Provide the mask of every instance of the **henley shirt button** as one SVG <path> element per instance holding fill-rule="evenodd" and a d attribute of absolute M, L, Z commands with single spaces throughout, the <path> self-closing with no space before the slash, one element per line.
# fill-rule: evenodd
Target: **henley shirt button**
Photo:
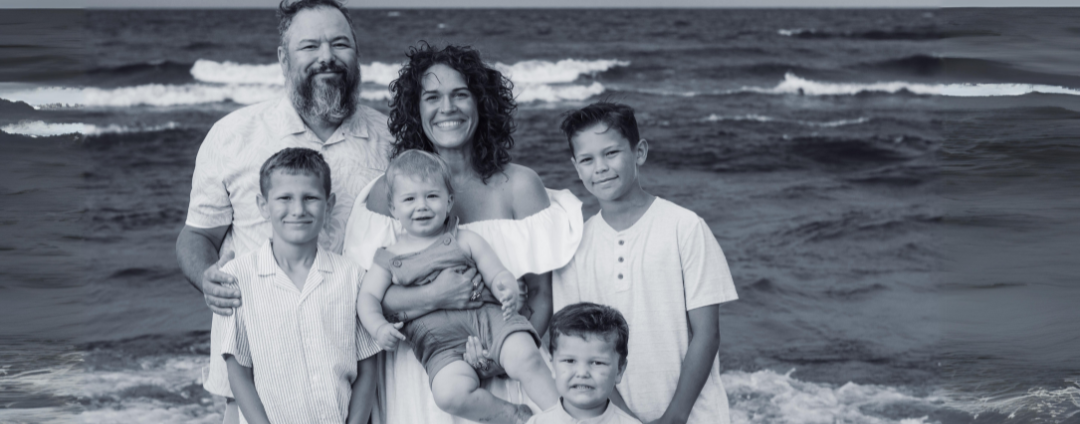
<path fill-rule="evenodd" d="M 621 240 L 617 243 L 620 245 L 624 245 L 624 241 L 622 240 Z"/>
<path fill-rule="evenodd" d="M 618 260 L 620 263 L 624 261 L 624 258 L 623 257 L 619 257 Z"/>
<path fill-rule="evenodd" d="M 623 274 L 619 273 L 621 274 L 618 274 L 618 279 L 623 279 Z"/>

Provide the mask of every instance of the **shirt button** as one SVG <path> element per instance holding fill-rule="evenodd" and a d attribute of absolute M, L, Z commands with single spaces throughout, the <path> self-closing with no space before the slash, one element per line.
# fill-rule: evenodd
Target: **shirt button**
<path fill-rule="evenodd" d="M 618 274 L 618 279 L 623 279 L 623 274 L 619 273 L 621 274 Z"/>
<path fill-rule="evenodd" d="M 620 245 L 624 245 L 624 241 L 622 240 L 621 240 L 617 243 Z"/>
<path fill-rule="evenodd" d="M 619 261 L 620 263 L 624 261 L 624 258 L 623 257 L 619 257 L 618 259 L 618 263 Z"/>
<path fill-rule="evenodd" d="M 392 263 L 392 265 L 396 267 L 400 267 L 402 266 L 402 262 L 399 260 L 394 260 Z"/>

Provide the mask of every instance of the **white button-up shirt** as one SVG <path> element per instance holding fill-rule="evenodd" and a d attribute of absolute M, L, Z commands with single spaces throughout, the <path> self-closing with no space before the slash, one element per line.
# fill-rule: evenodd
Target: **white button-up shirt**
<path fill-rule="evenodd" d="M 229 317 L 214 315 L 214 321 L 220 325 L 218 334 L 222 355 L 232 355 L 242 365 L 253 368 L 256 389 L 271 423 L 343 423 L 347 417 L 352 385 L 357 373 L 357 362 L 378 353 L 378 347 L 360 324 L 355 305 L 364 270 L 339 255 L 319 249 L 301 292 L 277 264 L 270 243 L 266 242 L 259 250 L 244 255 L 225 265 L 222 270 L 236 276 L 245 303 Z"/>
<path fill-rule="evenodd" d="M 210 130 L 201 146 L 196 161 L 186 225 L 199 228 L 210 228 L 231 225 L 221 249 L 221 255 L 233 250 L 238 256 L 256 249 L 272 236 L 271 224 L 262 217 L 257 207 L 256 196 L 259 192 L 259 171 L 264 162 L 276 152 L 289 147 L 304 147 L 319 151 L 331 169 L 332 192 L 336 197 L 336 203 L 319 236 L 319 246 L 326 251 L 340 253 L 343 245 L 344 229 L 356 197 L 365 186 L 384 172 L 394 140 L 387 128 L 387 117 L 375 110 L 362 105 L 324 142 L 309 130 L 286 97 L 238 109 L 218 121 Z M 220 355 L 220 347 L 212 337 L 209 371 L 202 386 L 211 393 L 232 398 L 225 365 Z M 218 332 L 216 319 L 212 333 Z"/>

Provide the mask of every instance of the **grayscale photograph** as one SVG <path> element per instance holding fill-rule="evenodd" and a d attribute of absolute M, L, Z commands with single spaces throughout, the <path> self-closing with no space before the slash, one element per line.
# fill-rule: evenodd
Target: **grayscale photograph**
<path fill-rule="evenodd" d="M 8 0 L 0 4 L 0 345 L 0 423 L 668 424 L 1079 424 L 1080 414 L 1080 5 L 1067 2 L 776 0 L 552 0 L 239 0 Z"/>

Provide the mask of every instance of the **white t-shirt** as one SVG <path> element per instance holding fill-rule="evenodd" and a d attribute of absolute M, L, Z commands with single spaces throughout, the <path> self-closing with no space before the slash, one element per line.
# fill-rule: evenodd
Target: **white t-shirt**
<path fill-rule="evenodd" d="M 380 349 L 360 324 L 356 309 L 356 300 L 364 270 L 337 254 L 319 250 L 301 292 L 277 264 L 269 241 L 263 246 L 228 263 L 221 270 L 236 276 L 245 303 L 229 316 L 213 315 L 220 331 L 214 334 L 222 348 L 222 354 L 232 355 L 240 365 L 253 368 L 255 387 L 270 421 L 277 423 L 345 422 L 352 393 L 351 385 L 357 376 L 357 362 L 378 353 Z M 375 379 L 375 374 L 363 377 Z M 241 413 L 241 423 L 247 422 Z"/>
<path fill-rule="evenodd" d="M 561 398 L 558 403 L 550 408 L 530 418 L 525 424 L 642 424 L 639 420 L 635 419 L 614 405 L 609 402 L 604 413 L 597 417 L 582 419 L 577 419 L 570 415 L 565 409 L 562 404 L 563 400 Z"/>
<path fill-rule="evenodd" d="M 366 106 L 361 106 L 324 142 L 309 130 L 286 97 L 238 109 L 215 123 L 202 143 L 196 159 L 186 225 L 199 228 L 209 228 L 231 225 L 220 251 L 222 255 L 232 250 L 238 256 L 257 249 L 272 236 L 272 225 L 262 217 L 257 207 L 256 196 L 260 192 L 259 171 L 264 162 L 277 152 L 287 147 L 306 147 L 321 153 L 331 169 L 331 190 L 336 198 L 336 203 L 319 236 L 320 249 L 340 254 L 343 245 L 344 229 L 357 194 L 374 179 L 384 172 L 394 140 L 387 129 L 386 116 Z M 225 364 L 220 355 L 220 346 L 212 336 L 211 359 L 203 385 L 206 390 L 217 395 L 231 397 Z M 216 319 L 211 334 L 218 332 Z"/>
<path fill-rule="evenodd" d="M 553 297 L 555 310 L 577 302 L 592 302 L 614 307 L 624 315 L 630 328 L 628 364 L 618 389 L 632 411 L 645 422 L 660 418 L 673 398 L 690 338 L 687 311 L 738 299 L 724 254 L 707 224 L 693 212 L 658 197 L 638 221 L 624 231 L 614 231 L 598 213 L 586 222 L 582 241 L 572 261 L 553 275 Z M 689 416 L 689 423 L 730 423 L 727 396 L 719 376 L 719 357 L 714 360 L 709 376 Z"/>

